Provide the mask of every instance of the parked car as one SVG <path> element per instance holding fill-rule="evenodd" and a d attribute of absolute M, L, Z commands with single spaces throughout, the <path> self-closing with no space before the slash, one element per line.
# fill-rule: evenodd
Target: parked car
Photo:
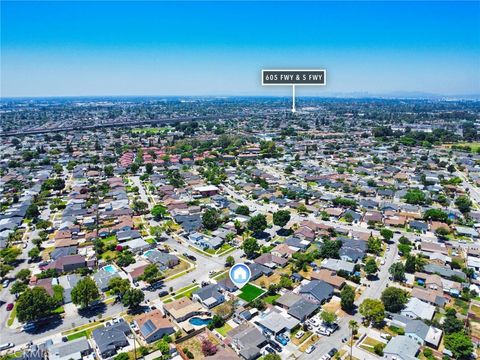
<path fill-rule="evenodd" d="M 272 348 L 278 352 L 282 352 L 282 348 L 278 343 L 273 340 L 269 340 L 269 344 Z"/>
<path fill-rule="evenodd" d="M 14 305 L 13 303 L 8 303 L 6 307 L 7 312 L 8 311 L 11 311 L 13 309 Z"/>
<path fill-rule="evenodd" d="M 275 352 L 275 350 L 269 346 L 267 346 L 266 348 L 265 346 L 265 351 L 269 353 L 274 354 Z"/>
<path fill-rule="evenodd" d="M 300 339 L 305 333 L 305 332 L 301 330 L 299 331 L 295 334 L 295 338 L 298 339 Z"/>
<path fill-rule="evenodd" d="M 282 334 L 278 334 L 275 336 L 275 340 L 277 341 L 284 346 L 287 345 L 288 341 L 288 339 L 284 336 L 280 335 Z"/>
<path fill-rule="evenodd" d="M 312 353 L 315 349 L 315 346 L 313 345 L 311 345 L 304 351 L 308 354 Z"/>
<path fill-rule="evenodd" d="M 2 284 L 3 288 L 7 288 L 10 282 L 7 278 L 6 280 L 4 280 Z"/>
<path fill-rule="evenodd" d="M 329 356 L 332 357 L 336 354 L 338 350 L 336 348 L 332 348 L 328 353 Z"/>
<path fill-rule="evenodd" d="M 163 297 L 168 295 L 169 294 L 168 291 L 164 290 L 161 290 L 158 295 L 159 297 Z"/>
<path fill-rule="evenodd" d="M 331 332 L 326 329 L 322 327 L 323 328 L 319 328 L 317 331 L 320 335 L 329 336 L 331 335 Z"/>

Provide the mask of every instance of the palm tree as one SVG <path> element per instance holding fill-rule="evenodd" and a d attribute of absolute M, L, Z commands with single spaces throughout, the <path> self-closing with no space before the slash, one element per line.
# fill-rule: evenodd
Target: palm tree
<path fill-rule="evenodd" d="M 352 355 L 353 339 L 354 333 L 355 335 L 358 329 L 358 323 L 354 320 L 350 320 L 349 323 L 349 327 L 351 331 L 350 348 L 350 360 L 352 360 Z"/>

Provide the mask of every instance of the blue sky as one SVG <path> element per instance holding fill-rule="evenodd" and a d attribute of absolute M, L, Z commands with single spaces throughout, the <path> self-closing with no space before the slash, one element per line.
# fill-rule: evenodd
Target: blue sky
<path fill-rule="evenodd" d="M 480 2 L 262 2 L 93 2 L 47 2 L 1 1 L 1 93 L 2 97 L 19 96 L 132 95 L 290 95 L 289 87 L 260 87 L 261 68 L 327 68 L 327 87 L 297 88 L 298 95 L 323 95 L 358 92 L 385 94 L 393 92 L 424 92 L 440 94 L 480 94 Z"/>

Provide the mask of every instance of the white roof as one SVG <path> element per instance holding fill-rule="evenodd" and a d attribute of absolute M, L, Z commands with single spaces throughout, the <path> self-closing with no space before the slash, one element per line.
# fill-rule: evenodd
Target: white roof
<path fill-rule="evenodd" d="M 417 298 L 413 297 L 409 299 L 409 300 L 405 307 L 401 312 L 402 315 L 406 313 L 413 313 L 418 317 L 424 319 L 430 320 L 433 318 L 435 311 L 435 306 L 429 304 Z"/>

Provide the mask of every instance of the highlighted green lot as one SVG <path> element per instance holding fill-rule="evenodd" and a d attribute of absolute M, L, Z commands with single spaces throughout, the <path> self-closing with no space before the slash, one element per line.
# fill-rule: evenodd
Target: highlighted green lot
<path fill-rule="evenodd" d="M 265 293 L 265 291 L 255 286 L 250 284 L 246 284 L 241 290 L 241 294 L 238 296 L 242 299 L 248 302 L 249 302 L 255 299 Z"/>

